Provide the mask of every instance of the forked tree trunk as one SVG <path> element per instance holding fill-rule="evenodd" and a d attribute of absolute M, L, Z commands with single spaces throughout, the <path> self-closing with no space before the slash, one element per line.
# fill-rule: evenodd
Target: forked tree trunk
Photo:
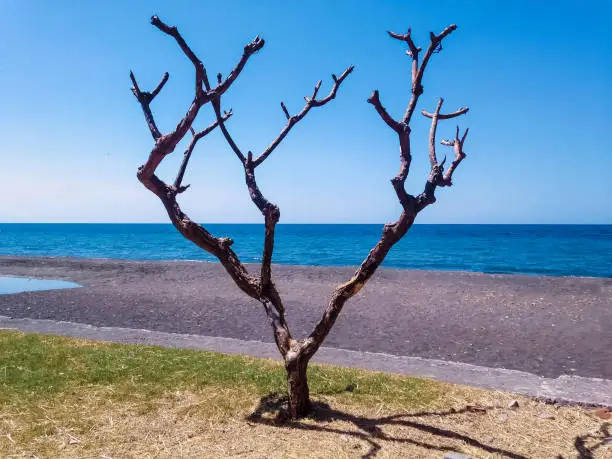
<path fill-rule="evenodd" d="M 312 407 L 309 396 L 309 391 L 307 377 L 308 360 L 299 357 L 285 361 L 285 366 L 287 374 L 289 402 L 288 405 L 290 417 L 294 420 L 305 416 L 311 411 Z"/>
<path fill-rule="evenodd" d="M 138 169 L 138 179 L 161 199 L 173 224 L 188 239 L 219 259 L 238 287 L 248 295 L 262 304 L 274 331 L 275 341 L 285 361 L 288 384 L 290 416 L 293 420 L 307 415 L 312 408 L 307 380 L 308 362 L 320 347 L 333 326 L 345 303 L 363 287 L 382 263 L 390 249 L 403 237 L 412 225 L 418 213 L 435 201 L 435 188 L 452 186 L 453 173 L 465 156 L 463 146 L 468 130 L 460 138 L 458 126 L 454 140 L 443 140 L 442 144 L 454 148 L 455 158 L 444 173 L 444 161 L 438 163 L 435 149 L 438 120 L 451 119 L 466 113 L 469 108 L 461 108 L 453 113 L 441 114 L 442 98 L 433 113 L 422 111 L 423 115 L 432 120 L 429 139 L 429 155 L 431 170 L 423 192 L 416 196 L 407 193 L 405 186 L 412 158 L 410 147 L 410 122 L 423 89 L 422 82 L 424 71 L 432 55 L 440 51 L 443 39 L 456 29 L 456 25 L 451 25 L 438 34 L 430 33 L 430 43 L 419 63 L 420 48 L 413 42 L 410 28 L 406 34 L 388 33 L 391 37 L 406 43 L 408 47 L 407 53 L 412 59 L 412 93 L 408 107 L 401 121 L 394 119 L 382 105 L 378 90 L 368 99 L 386 124 L 398 134 L 400 146 L 400 171 L 391 181 L 403 209 L 402 214 L 396 222 L 385 225 L 380 239 L 349 281 L 336 288 L 322 318 L 309 337 L 299 343 L 293 339 L 287 325 L 282 301 L 272 279 L 271 263 L 273 254 L 275 227 L 280 217 L 279 208 L 265 198 L 257 186 L 255 171 L 277 147 L 293 127 L 314 107 L 321 107 L 335 98 L 340 85 L 354 69 L 350 65 L 339 78 L 332 73 L 334 83 L 329 94 L 323 98 L 316 98 L 323 81 L 317 82 L 311 97 L 305 97 L 306 103 L 299 113 L 291 115 L 282 101 L 281 107 L 288 122 L 277 137 L 255 158 L 250 150 L 246 156 L 228 132 L 225 122 L 231 115 L 231 111 L 221 113 L 221 97 L 234 82 L 251 56 L 263 47 L 264 41 L 258 37 L 245 47 L 240 61 L 224 80 L 221 73 L 217 74 L 217 86 L 212 86 L 202 62 L 194 53 L 175 27 L 168 26 L 155 15 L 150 22 L 164 33 L 174 38 L 183 52 L 195 66 L 195 96 L 185 116 L 171 133 L 162 134 L 156 125 L 150 105 L 169 79 L 167 72 L 152 92 L 141 91 L 131 71 L 132 91 L 140 104 L 155 144 L 146 163 Z M 231 247 L 233 241 L 226 237 L 216 237 L 190 219 L 181 209 L 176 199 L 177 195 L 185 191 L 189 186 L 182 183 L 188 162 L 197 142 L 218 126 L 244 168 L 246 183 L 252 200 L 265 218 L 265 237 L 260 277 L 251 275 Z M 172 152 L 189 131 L 193 135 L 173 184 L 168 184 L 156 175 L 157 166 Z M 211 102 L 217 121 L 197 134 L 192 126 L 201 107 Z"/>

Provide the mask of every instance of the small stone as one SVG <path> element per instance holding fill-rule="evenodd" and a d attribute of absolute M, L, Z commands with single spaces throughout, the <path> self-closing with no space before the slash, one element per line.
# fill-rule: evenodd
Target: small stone
<path fill-rule="evenodd" d="M 612 419 L 612 411 L 611 411 L 607 408 L 599 408 L 594 410 L 593 409 L 592 413 L 599 418 L 605 420 Z"/>
<path fill-rule="evenodd" d="M 508 408 L 518 408 L 519 406 L 519 402 L 517 400 L 513 400 L 508 404 Z"/>
<path fill-rule="evenodd" d="M 347 435 L 343 434 L 341 434 L 339 438 L 340 438 L 340 440 L 344 441 L 348 441 L 349 439 Z"/>
<path fill-rule="evenodd" d="M 551 414 L 547 413 L 544 413 L 540 414 L 539 418 L 545 420 L 553 420 L 556 418 Z"/>
<path fill-rule="evenodd" d="M 448 453 L 444 455 L 444 459 L 472 459 L 471 456 L 466 455 L 459 453 L 454 452 L 452 453 Z"/>

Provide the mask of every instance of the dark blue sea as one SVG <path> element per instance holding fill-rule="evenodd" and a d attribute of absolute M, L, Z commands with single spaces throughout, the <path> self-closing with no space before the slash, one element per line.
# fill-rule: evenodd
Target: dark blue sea
<path fill-rule="evenodd" d="M 408 269 L 472 271 L 490 273 L 517 273 L 562 276 L 612 277 L 612 225 L 414 225 L 404 239 L 391 250 L 382 266 Z M 214 261 L 213 257 L 186 240 L 169 224 L 0 224 L 0 255 L 49 256 L 60 256 L 149 260 L 191 260 Z M 350 225 L 338 224 L 278 224 L 273 262 L 283 264 L 322 266 L 354 266 L 360 263 L 379 239 L 383 225 L 359 224 Z M 207 224 L 206 228 L 217 236 L 229 236 L 235 240 L 234 249 L 244 262 L 259 262 L 263 238 L 263 224 Z"/>

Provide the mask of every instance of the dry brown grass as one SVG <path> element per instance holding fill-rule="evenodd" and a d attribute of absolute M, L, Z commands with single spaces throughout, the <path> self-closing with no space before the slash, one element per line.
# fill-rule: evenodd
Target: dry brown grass
<path fill-rule="evenodd" d="M 367 409 L 349 396 L 318 397 L 316 414 L 311 418 L 296 422 L 279 419 L 282 402 L 276 395 L 258 399 L 250 389 L 210 387 L 201 390 L 169 392 L 156 400 L 116 400 L 103 389 L 81 395 L 59 396 L 35 408 L 21 411 L 6 409 L 0 414 L 0 450 L 3 456 L 37 457 L 249 457 L 256 458 L 279 457 L 443 457 L 445 452 L 456 451 L 475 457 L 592 457 L 597 458 L 612 457 L 610 446 L 599 444 L 610 435 L 610 425 L 579 408 L 553 406 L 508 394 L 447 385 L 447 394 L 426 410 L 408 410 L 386 403 Z M 512 399 L 518 399 L 520 407 L 512 409 L 506 407 Z"/>

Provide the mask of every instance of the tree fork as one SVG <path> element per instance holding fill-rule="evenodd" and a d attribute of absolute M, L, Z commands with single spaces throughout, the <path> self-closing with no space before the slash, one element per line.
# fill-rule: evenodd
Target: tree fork
<path fill-rule="evenodd" d="M 385 123 L 398 135 L 400 154 L 400 168 L 398 174 L 390 180 L 403 209 L 397 221 L 385 225 L 380 239 L 368 254 L 351 279 L 334 290 L 323 315 L 307 339 L 297 342 L 292 336 L 286 321 L 283 303 L 273 280 L 272 263 L 276 225 L 280 218 L 280 210 L 277 205 L 267 200 L 257 184 L 255 172 L 280 144 L 296 124 L 300 121 L 315 107 L 321 107 L 334 99 L 340 86 L 355 67 L 350 66 L 338 77 L 332 73 L 333 85 L 327 97 L 316 98 L 323 82 L 317 81 L 311 96 L 304 97 L 306 103 L 299 113 L 292 115 L 283 101 L 280 105 L 287 122 L 277 137 L 256 157 L 250 151 L 245 155 L 227 129 L 226 123 L 232 111 L 222 112 L 221 97 L 235 81 L 251 56 L 264 47 L 264 41 L 258 37 L 244 47 L 242 57 L 225 80 L 217 73 L 217 86 L 211 87 L 205 66 L 187 44 L 176 27 L 166 25 L 155 15 L 150 22 L 162 32 L 172 37 L 195 67 L 195 95 L 185 115 L 170 133 L 162 134 L 155 121 L 150 105 L 168 81 L 167 72 L 152 92 L 141 91 L 134 74 L 129 72 L 133 85 L 132 91 L 141 106 L 149 130 L 155 142 L 148 159 L 138 170 L 138 179 L 161 200 L 172 223 L 183 236 L 218 259 L 239 288 L 262 305 L 272 329 L 275 341 L 284 361 L 287 377 L 290 416 L 294 419 L 307 415 L 312 410 L 307 379 L 308 363 L 327 337 L 346 302 L 360 291 L 382 263 L 390 249 L 408 232 L 419 212 L 435 201 L 436 187 L 452 186 L 452 174 L 466 156 L 463 147 L 468 130 L 459 138 L 459 126 L 453 141 L 443 140 L 442 144 L 453 148 L 456 155 L 449 168 L 444 174 L 444 161 L 438 163 L 435 150 L 436 129 L 438 121 L 462 115 L 468 111 L 466 107 L 450 114 L 441 114 L 442 98 L 433 114 L 423 111 L 423 115 L 432 119 L 429 154 L 431 170 L 423 192 L 417 196 L 409 194 L 405 188 L 412 157 L 410 141 L 411 131 L 409 124 L 423 89 L 422 79 L 430 58 L 440 50 L 443 39 L 457 28 L 453 24 L 437 35 L 430 32 L 430 43 L 420 63 L 419 56 L 421 49 L 413 43 L 410 28 L 407 34 L 388 33 L 392 38 L 405 42 L 408 47 L 407 54 L 412 58 L 412 72 L 411 97 L 402 120 L 395 120 L 382 105 L 379 93 L 376 89 L 368 100 L 374 107 Z M 177 195 L 187 190 L 189 186 L 181 184 L 196 143 L 217 127 L 244 168 L 246 185 L 251 199 L 264 217 L 265 229 L 260 276 L 250 274 L 231 247 L 233 241 L 226 237 L 215 237 L 202 226 L 194 222 L 183 212 L 176 199 Z M 192 138 L 173 184 L 168 185 L 155 174 L 158 166 L 185 136 L 190 131 Z M 210 103 L 216 116 L 216 122 L 196 134 L 193 125 L 201 107 Z"/>

